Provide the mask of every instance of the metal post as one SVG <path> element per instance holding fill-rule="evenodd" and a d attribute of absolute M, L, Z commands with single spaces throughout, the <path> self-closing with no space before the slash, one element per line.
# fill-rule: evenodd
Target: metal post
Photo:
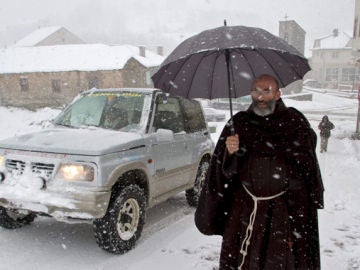
<path fill-rule="evenodd" d="M 359 86 L 358 93 L 358 111 L 356 125 L 356 129 L 355 133 L 352 137 L 354 138 L 352 139 L 356 139 L 360 140 L 360 88 Z"/>
<path fill-rule="evenodd" d="M 358 90 L 358 112 L 357 117 L 356 132 L 357 137 L 360 138 L 360 87 Z"/>
<path fill-rule="evenodd" d="M 356 132 L 357 136 L 359 136 L 360 138 L 360 104 L 359 102 L 358 109 L 357 119 Z"/>

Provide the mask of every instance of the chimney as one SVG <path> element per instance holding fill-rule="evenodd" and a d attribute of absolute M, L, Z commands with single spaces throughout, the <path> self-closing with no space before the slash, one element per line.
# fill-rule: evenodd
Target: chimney
<path fill-rule="evenodd" d="M 139 46 L 139 55 L 143 57 L 146 57 L 146 50 L 145 46 Z"/>
<path fill-rule="evenodd" d="M 162 46 L 157 46 L 157 54 L 161 56 L 164 56 L 164 47 Z"/>

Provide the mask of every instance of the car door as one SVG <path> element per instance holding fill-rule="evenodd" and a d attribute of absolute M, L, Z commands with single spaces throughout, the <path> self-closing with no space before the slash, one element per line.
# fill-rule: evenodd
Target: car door
<path fill-rule="evenodd" d="M 180 104 L 179 99 L 174 97 L 168 97 L 166 103 L 157 102 L 152 128 L 154 135 L 154 139 L 152 147 L 152 153 L 155 176 L 155 182 L 154 196 L 159 195 L 182 186 L 187 182 L 186 179 L 190 178 L 190 173 L 187 167 L 191 153 L 190 147 L 187 141 L 188 137 L 185 131 L 183 113 Z"/>

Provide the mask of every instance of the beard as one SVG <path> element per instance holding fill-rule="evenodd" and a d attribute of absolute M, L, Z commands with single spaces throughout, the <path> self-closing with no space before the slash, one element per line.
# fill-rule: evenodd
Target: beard
<path fill-rule="evenodd" d="M 275 108 L 276 102 L 276 100 L 264 101 L 261 102 L 254 100 L 253 99 L 252 110 L 256 115 L 262 116 L 266 116 L 273 113 Z M 266 106 L 262 108 L 258 106 L 261 103 L 266 105 Z"/>

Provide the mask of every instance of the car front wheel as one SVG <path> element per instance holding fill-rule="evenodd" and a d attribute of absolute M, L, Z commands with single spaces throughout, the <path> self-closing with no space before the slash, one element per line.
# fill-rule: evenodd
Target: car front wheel
<path fill-rule="evenodd" d="M 103 218 L 96 219 L 93 224 L 95 237 L 98 244 L 101 248 L 108 252 L 116 254 L 122 254 L 130 250 L 135 246 L 136 242 L 140 236 L 145 222 L 146 198 L 142 189 L 136 185 L 131 185 L 122 189 L 117 196 L 111 203 L 106 214 Z"/>

